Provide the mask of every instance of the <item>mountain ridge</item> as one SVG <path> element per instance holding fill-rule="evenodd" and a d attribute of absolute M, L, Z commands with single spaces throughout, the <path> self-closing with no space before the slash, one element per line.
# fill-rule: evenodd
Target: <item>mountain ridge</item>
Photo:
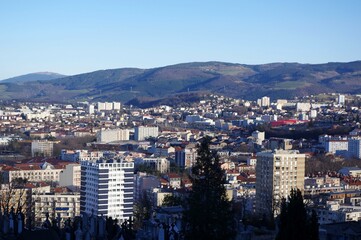
<path fill-rule="evenodd" d="M 0 79 L 0 83 L 8 83 L 6 82 L 13 83 L 17 83 L 34 81 L 41 80 L 51 80 L 66 77 L 68 76 L 62 74 L 51 72 L 36 72 L 34 73 L 30 73 L 13 77 L 1 80 Z"/>
<path fill-rule="evenodd" d="M 252 100 L 266 95 L 272 98 L 289 98 L 311 94 L 336 92 L 345 93 L 361 93 L 361 61 L 345 62 L 335 62 L 316 64 L 288 63 L 274 63 L 254 65 L 213 61 L 207 62 L 192 62 L 147 69 L 135 68 L 122 68 L 101 70 L 59 78 L 54 80 L 45 80 L 25 82 L 0 82 L 0 99 L 16 99 L 23 100 L 32 99 L 36 101 L 77 101 L 81 100 L 98 101 L 119 101 L 126 102 L 139 98 L 160 99 L 188 92 L 209 92 L 231 97 L 242 98 Z"/>

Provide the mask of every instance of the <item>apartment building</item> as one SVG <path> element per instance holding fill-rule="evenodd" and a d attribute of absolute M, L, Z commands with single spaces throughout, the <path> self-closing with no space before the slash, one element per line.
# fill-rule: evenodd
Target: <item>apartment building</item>
<path fill-rule="evenodd" d="M 140 165 L 143 164 L 148 167 L 152 169 L 161 172 L 159 173 L 164 173 L 169 171 L 170 167 L 170 163 L 166 158 L 156 157 L 151 157 L 149 158 L 135 158 L 135 163 Z"/>
<path fill-rule="evenodd" d="M 133 215 L 134 169 L 134 163 L 125 161 L 123 158 L 119 158 L 107 159 L 103 158 L 98 160 L 85 160 L 81 161 L 81 187 L 80 210 L 81 215 L 85 213 L 89 215 L 93 213 L 99 216 L 103 215 L 109 217 L 116 218 L 122 222 L 126 220 Z"/>
<path fill-rule="evenodd" d="M 144 141 L 146 138 L 151 137 L 158 137 L 159 133 L 159 131 L 158 127 L 139 126 L 138 126 L 134 128 L 136 129 L 135 130 L 134 137 L 136 141 Z"/>
<path fill-rule="evenodd" d="M 97 142 L 107 143 L 115 141 L 128 141 L 129 139 L 129 130 L 127 129 L 107 129 L 105 130 L 101 130 L 97 132 Z"/>
<path fill-rule="evenodd" d="M 69 164 L 60 172 L 59 181 L 59 186 L 64 187 L 68 187 L 72 189 L 76 189 L 80 188 L 81 180 L 81 168 L 80 164 Z"/>
<path fill-rule="evenodd" d="M 265 214 L 269 216 L 278 215 L 280 208 L 280 204 L 282 197 L 286 198 L 290 193 L 291 190 L 296 188 L 303 191 L 304 187 L 305 163 L 305 154 L 301 154 L 295 150 L 276 150 L 272 151 L 265 151 L 257 154 L 256 177 L 256 212 L 261 216 Z"/>
<path fill-rule="evenodd" d="M 355 137 L 348 140 L 348 153 L 350 157 L 361 158 L 361 138 L 357 137 Z"/>
<path fill-rule="evenodd" d="M 53 155 L 53 144 L 55 144 L 51 141 L 43 140 L 33 140 L 31 144 L 31 149 L 32 157 L 41 156 L 45 157 L 49 157 Z"/>
<path fill-rule="evenodd" d="M 175 154 L 175 161 L 178 166 L 182 168 L 189 168 L 193 166 L 196 162 L 197 154 L 197 149 L 195 148 L 191 148 L 185 147 L 187 148 L 180 148 L 176 149 Z"/>
<path fill-rule="evenodd" d="M 30 182 L 59 182 L 60 172 L 65 168 L 66 164 L 53 165 L 47 162 L 41 164 L 31 163 L 21 164 L 17 164 L 13 167 L 7 167 L 2 169 L 3 176 L 4 182 L 12 182 L 13 179 L 17 178 L 21 178 L 26 179 Z"/>
<path fill-rule="evenodd" d="M 51 219 L 55 219 L 59 217 L 62 223 L 69 218 L 72 219 L 77 216 L 80 216 L 80 196 L 79 192 L 71 192 L 63 191 L 59 187 L 55 192 L 51 193 L 47 193 L 33 194 L 32 197 L 33 207 L 32 211 L 34 219 L 35 226 L 40 227 L 46 219 L 47 213 Z"/>

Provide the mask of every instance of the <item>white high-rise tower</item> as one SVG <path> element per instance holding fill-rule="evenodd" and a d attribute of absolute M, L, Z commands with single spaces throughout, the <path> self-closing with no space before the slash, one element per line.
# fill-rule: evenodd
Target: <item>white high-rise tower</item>
<path fill-rule="evenodd" d="M 95 215 L 102 216 L 100 215 L 116 218 L 121 222 L 123 222 L 133 215 L 133 196 L 134 174 L 134 162 L 128 162 L 122 159 L 101 159 L 99 160 L 87 160 L 81 161 L 81 186 L 80 209 L 81 214 L 87 213 L 90 216 L 93 212 Z"/>

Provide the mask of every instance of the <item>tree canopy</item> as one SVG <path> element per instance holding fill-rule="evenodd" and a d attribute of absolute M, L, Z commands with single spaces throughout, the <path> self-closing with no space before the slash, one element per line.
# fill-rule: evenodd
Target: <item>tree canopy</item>
<path fill-rule="evenodd" d="M 319 240 L 318 231 L 318 222 L 316 213 L 313 211 L 311 216 L 308 215 L 306 210 L 301 191 L 298 189 L 292 189 L 290 195 L 286 201 L 283 197 L 281 205 L 281 213 L 279 217 L 279 231 L 277 235 L 276 240 L 290 240 L 288 239 L 299 240 L 307 239 L 314 240 Z"/>
<path fill-rule="evenodd" d="M 235 232 L 234 217 L 231 208 L 231 202 L 227 199 L 226 190 L 223 184 L 225 183 L 225 176 L 220 166 L 219 159 L 216 153 L 210 150 L 209 146 L 211 138 L 205 137 L 198 148 L 198 155 L 196 163 L 192 169 L 192 173 L 190 177 L 192 182 L 192 191 L 191 191 L 188 199 L 184 216 L 185 228 L 185 239 L 199 239 L 218 240 L 233 239 Z"/>

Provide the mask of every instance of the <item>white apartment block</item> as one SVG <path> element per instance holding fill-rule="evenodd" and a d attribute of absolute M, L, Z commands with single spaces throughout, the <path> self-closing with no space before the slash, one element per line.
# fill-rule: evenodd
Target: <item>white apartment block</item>
<path fill-rule="evenodd" d="M 152 127 L 142 126 L 138 126 L 134 128 L 136 129 L 135 130 L 134 137 L 136 141 L 144 141 L 146 138 L 151 137 L 158 137 L 159 133 L 159 131 L 158 127 Z"/>
<path fill-rule="evenodd" d="M 311 107 L 311 103 L 307 103 L 297 102 L 296 105 L 296 111 L 301 112 L 306 112 L 310 111 Z"/>
<path fill-rule="evenodd" d="M 262 98 L 257 100 L 257 104 L 262 107 L 266 107 L 270 106 L 270 98 L 266 96 L 262 97 Z"/>
<path fill-rule="evenodd" d="M 264 213 L 269 216 L 278 215 L 280 208 L 280 204 L 282 197 L 286 198 L 292 189 L 300 189 L 302 192 L 304 188 L 305 162 L 305 154 L 299 154 L 299 152 L 294 150 L 276 150 L 272 151 L 268 151 L 257 153 L 256 176 L 256 211 L 261 217 Z"/>
<path fill-rule="evenodd" d="M 101 130 L 97 132 L 97 142 L 107 143 L 115 141 L 128 141 L 129 139 L 129 130 L 127 129 L 109 129 L 105 130 Z"/>
<path fill-rule="evenodd" d="M 119 102 L 99 102 L 98 101 L 97 106 L 98 111 L 105 111 L 118 110 L 118 112 L 121 108 L 121 103 Z"/>
<path fill-rule="evenodd" d="M 88 112 L 90 115 L 94 114 L 95 110 L 94 111 L 95 108 L 93 104 L 90 104 L 88 107 Z"/>
<path fill-rule="evenodd" d="M 53 155 L 53 143 L 52 141 L 42 140 L 34 140 L 33 142 L 32 140 L 31 147 L 32 157 L 40 156 L 49 157 Z"/>
<path fill-rule="evenodd" d="M 104 102 L 99 102 L 98 101 L 97 106 L 98 111 L 102 111 L 105 110 L 106 107 L 104 106 L 106 106 Z"/>
<path fill-rule="evenodd" d="M 81 168 L 80 164 L 68 164 L 65 168 L 65 169 L 60 172 L 59 179 L 59 186 L 64 187 L 76 188 L 80 188 L 81 180 Z"/>
<path fill-rule="evenodd" d="M 34 218 L 35 222 L 35 226 L 41 227 L 42 223 L 46 220 L 46 213 L 49 213 L 49 217 L 52 219 L 56 219 L 59 215 L 62 223 L 69 218 L 72 219 L 77 216 L 80 216 L 80 193 L 71 192 L 69 193 L 49 193 L 33 194 L 32 197 L 33 207 L 32 211 Z"/>
<path fill-rule="evenodd" d="M 338 98 L 338 104 L 343 105 L 345 104 L 345 95 L 339 95 Z"/>
<path fill-rule="evenodd" d="M 342 154 L 342 152 L 344 152 L 348 151 L 348 140 L 346 139 L 342 139 L 338 140 L 327 140 L 324 144 L 326 153 L 327 152 L 337 154 Z"/>
<path fill-rule="evenodd" d="M 133 210 L 134 166 L 134 162 L 128 162 L 120 158 L 118 159 L 103 159 L 91 161 L 81 161 L 81 191 L 80 208 L 81 214 L 85 213 L 89 215 L 93 214 L 100 216 L 100 215 L 116 218 L 122 222 L 123 222 L 133 215 Z"/>
<path fill-rule="evenodd" d="M 119 102 L 113 102 L 113 110 L 121 110 L 121 103 Z"/>

